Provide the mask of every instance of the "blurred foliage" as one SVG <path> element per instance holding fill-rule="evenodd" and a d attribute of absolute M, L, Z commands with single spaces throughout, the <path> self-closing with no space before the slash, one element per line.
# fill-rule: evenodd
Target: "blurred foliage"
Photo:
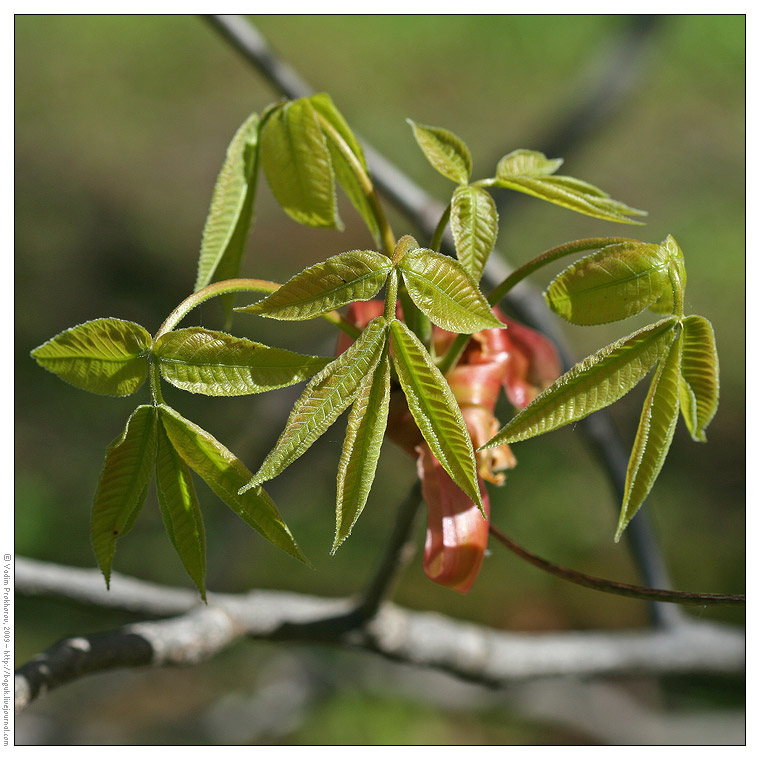
<path fill-rule="evenodd" d="M 136 400 L 101 398 L 64 386 L 29 359 L 29 351 L 66 327 L 106 315 L 137 321 L 153 332 L 193 285 L 201 232 L 214 181 L 229 139 L 245 117 L 278 96 L 204 21 L 192 16 L 113 16 L 17 16 L 15 45 L 16 225 L 16 544 L 19 554 L 93 568 L 88 536 L 89 510 L 106 445 L 119 433 Z M 647 508 L 677 589 L 741 593 L 744 581 L 744 18 L 740 16 L 660 16 L 646 47 L 637 85 L 614 116 L 564 156 L 566 170 L 651 213 L 639 237 L 656 243 L 671 232 L 682 246 L 688 266 L 687 312 L 704 313 L 715 325 L 721 364 L 721 405 L 703 446 L 680 430 Z M 355 130 L 442 200 L 449 188 L 418 151 L 404 117 L 447 127 L 473 148 L 476 176 L 487 176 L 501 155 L 519 147 L 538 149 L 569 108 L 584 95 L 629 18 L 622 16 L 346 16 L 260 16 L 253 19 L 279 53 L 333 99 Z M 371 499 L 350 540 L 331 558 L 335 466 L 343 435 L 339 425 L 269 489 L 316 571 L 310 571 L 263 542 L 198 484 L 208 530 L 209 588 L 230 591 L 267 587 L 333 595 L 354 594 L 373 569 L 396 507 L 416 475 L 410 460 L 386 446 Z M 565 430 L 514 447 L 520 465 L 492 498 L 493 521 L 516 540 L 549 559 L 602 577 L 638 582 L 624 543 L 612 543 L 617 506 L 596 461 Z M 541 573 L 495 547 L 471 593 L 463 597 L 427 582 L 420 567 L 424 520 L 419 520 L 419 552 L 403 573 L 396 601 L 511 630 L 622 628 L 647 624 L 645 604 L 576 588 Z M 188 673 L 151 674 L 152 712 L 168 725 L 144 731 L 123 706 L 139 696 L 127 687 L 140 676 L 116 673 L 108 690 L 93 679 L 53 694 L 27 712 L 30 743 L 203 743 L 202 734 L 179 731 L 172 701 L 192 680 L 195 696 L 185 695 L 190 717 L 236 686 L 237 676 L 275 650 L 249 645 Z M 338 687 L 277 741 L 299 743 L 585 743 L 594 737 L 521 722 L 506 709 L 480 720 L 405 697 L 345 693 Z M 282 280 L 300 268 L 337 252 L 367 246 L 369 238 L 349 204 L 341 206 L 346 232 L 301 229 L 277 210 L 262 182 L 244 275 Z M 245 399 L 204 399 L 167 389 L 167 401 L 205 427 L 254 469 L 278 435 L 297 388 Z M 503 218 L 498 246 L 514 264 L 574 237 L 621 234 L 619 227 L 529 199 L 511 202 Z M 132 533 L 117 549 L 115 570 L 159 582 L 189 584 L 164 532 L 153 494 Z M 73 605 L 18 600 L 17 655 L 21 662 L 62 635 L 110 628 L 119 623 Z M 233 331 L 301 351 L 332 352 L 334 339 L 326 325 L 281 326 L 241 314 Z M 606 329 L 560 326 L 580 356 L 611 341 Z M 611 410 L 624 440 L 632 441 L 642 397 L 636 391 Z M 742 610 L 696 610 L 700 617 L 741 622 Z M 193 315 L 212 329 L 222 325 L 215 303 Z M 88 701 L 87 721 L 60 706 Z M 357 668 L 357 659 L 332 655 L 336 668 Z M 413 232 L 394 216 L 395 233 Z"/>

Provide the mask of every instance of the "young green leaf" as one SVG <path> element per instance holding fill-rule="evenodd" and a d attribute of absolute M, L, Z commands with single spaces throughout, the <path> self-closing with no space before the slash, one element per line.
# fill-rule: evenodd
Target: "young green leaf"
<path fill-rule="evenodd" d="M 400 321 L 394 319 L 391 323 L 391 334 L 394 364 L 412 416 L 433 453 L 454 482 L 463 491 L 483 510 L 472 443 L 460 409 L 448 384 L 417 337 Z"/>
<path fill-rule="evenodd" d="M 682 316 L 682 311 L 684 295 L 687 278 L 683 254 L 679 246 L 673 237 L 669 235 L 660 245 L 662 255 L 668 262 L 668 273 L 670 281 L 670 287 L 664 289 L 663 296 L 656 302 L 650 306 L 651 311 L 661 314 L 674 314 L 680 307 L 681 311 L 675 316 Z"/>
<path fill-rule="evenodd" d="M 592 185 L 570 177 L 556 176 L 517 175 L 496 177 L 485 181 L 481 184 L 510 189 L 525 193 L 589 216 L 610 221 L 632 224 L 641 224 L 641 222 L 627 218 L 632 215 L 646 215 L 646 212 L 630 207 L 609 197 L 607 193 Z"/>
<path fill-rule="evenodd" d="M 158 442 L 156 466 L 157 492 L 159 504 L 168 535 L 184 566 L 205 601 L 206 546 L 203 522 L 190 471 L 173 446 L 162 424 L 158 426 Z"/>
<path fill-rule="evenodd" d="M 680 333 L 672 342 L 668 352 L 658 365 L 645 401 L 627 470 L 623 504 L 615 538 L 617 542 L 623 531 L 638 510 L 651 489 L 661 469 L 672 441 L 679 410 L 679 370 L 682 345 Z"/>
<path fill-rule="evenodd" d="M 309 267 L 290 279 L 271 295 L 256 303 L 238 310 L 280 320 L 303 320 L 315 317 L 354 301 L 370 300 L 379 292 L 393 267 L 389 257 L 375 251 L 349 251 L 329 258 L 325 261 Z"/>
<path fill-rule="evenodd" d="M 693 439 L 702 442 L 706 441 L 705 430 L 717 411 L 719 392 L 719 369 L 715 338 L 712 326 L 704 317 L 693 315 L 683 320 L 683 350 L 681 362 L 680 393 L 680 402 L 684 420 Z"/>
<path fill-rule="evenodd" d="M 415 305 L 434 323 L 446 330 L 459 333 L 471 333 L 490 328 L 500 328 L 504 326 L 494 315 L 489 304 L 462 265 L 456 260 L 428 249 L 419 248 L 407 252 L 399 264 L 408 293 Z"/>
<path fill-rule="evenodd" d="M 257 473 L 244 487 L 244 491 L 278 475 L 297 459 L 336 421 L 338 417 L 355 399 L 361 382 L 373 369 L 379 358 L 387 339 L 386 321 L 382 316 L 370 322 L 356 341 L 311 380 L 293 407 L 285 427 L 274 448 L 267 456 Z"/>
<path fill-rule="evenodd" d="M 390 393 L 390 364 L 386 345 L 375 369 L 362 380 L 349 416 L 337 477 L 336 532 L 332 552 L 347 538 L 366 503 L 374 479 L 388 417 Z"/>
<path fill-rule="evenodd" d="M 671 343 L 677 320 L 671 318 L 653 324 L 609 345 L 577 364 L 545 390 L 506 424 L 483 448 L 489 448 L 530 438 L 579 420 L 615 402 L 631 390 L 651 369 Z"/>
<path fill-rule="evenodd" d="M 455 190 L 452 199 L 450 223 L 458 259 L 475 283 L 480 280 L 486 262 L 495 244 L 498 231 L 498 215 L 495 203 L 487 191 L 477 186 L 463 185 Z"/>
<path fill-rule="evenodd" d="M 323 129 L 337 180 L 351 202 L 366 223 L 375 241 L 379 246 L 379 228 L 375 214 L 364 190 L 351 164 L 333 138 L 331 132 Z M 310 101 L 317 113 L 331 126 L 365 171 L 369 172 L 362 148 L 343 116 L 335 106 L 330 96 L 325 93 L 320 93 L 309 97 Z"/>
<path fill-rule="evenodd" d="M 227 150 L 226 156 L 215 185 L 208 215 L 203 232 L 195 290 L 201 289 L 216 279 L 228 279 L 237 276 L 247 236 L 250 231 L 258 165 L 258 137 L 260 122 L 258 115 L 254 113 L 238 129 Z"/>
<path fill-rule="evenodd" d="M 64 381 L 84 390 L 103 395 L 126 396 L 137 390 L 147 377 L 147 362 L 145 358 L 150 349 L 152 340 L 150 334 L 138 324 L 114 318 L 105 318 L 90 321 L 64 331 L 32 351 L 31 355 L 42 367 L 57 375 Z"/>
<path fill-rule="evenodd" d="M 461 139 L 451 132 L 445 129 L 419 124 L 407 118 L 407 122 L 412 127 L 415 138 L 422 151 L 430 163 L 437 171 L 458 184 L 467 184 L 472 171 L 472 161 L 469 149 Z"/>
<path fill-rule="evenodd" d="M 271 347 L 245 339 L 199 327 L 192 327 L 169 332 L 161 336 L 154 346 L 154 355 L 158 360 L 161 373 L 165 380 L 182 390 L 212 396 L 235 396 L 264 392 L 303 381 L 322 369 L 331 360 L 326 357 L 306 355 Z"/>
<path fill-rule="evenodd" d="M 156 409 L 150 405 L 140 405 L 131 415 L 122 434 L 113 441 L 108 447 L 93 504 L 91 520 L 91 541 L 98 563 L 107 585 L 110 586 L 110 576 L 116 541 L 130 530 L 144 503 L 156 459 Z"/>
<path fill-rule="evenodd" d="M 518 149 L 506 155 L 497 163 L 496 177 L 500 179 L 507 179 L 517 176 L 544 176 L 553 174 L 563 164 L 563 159 L 549 159 L 541 152 L 524 149 Z"/>
<path fill-rule="evenodd" d="M 297 222 L 314 227 L 341 228 L 341 223 L 337 211 L 334 176 L 329 150 L 314 107 L 307 97 L 284 104 L 272 112 L 262 129 L 260 140 L 262 165 L 273 194 L 285 211 Z"/>
<path fill-rule="evenodd" d="M 261 487 L 252 488 L 244 494 L 238 493 L 251 477 L 251 473 L 234 454 L 207 432 L 183 417 L 173 409 L 165 405 L 159 405 L 161 421 L 169 439 L 183 461 L 202 478 L 216 495 L 247 524 L 273 544 L 308 565 L 308 561 L 301 551 L 270 497 Z"/>
<path fill-rule="evenodd" d="M 550 284 L 545 294 L 548 305 L 557 314 L 572 323 L 582 325 L 594 325 L 623 319 L 636 314 L 660 300 L 669 298 L 672 306 L 672 289 L 669 273 L 669 262 L 661 246 L 633 241 L 606 246 L 595 253 L 582 258 L 560 273 Z"/>

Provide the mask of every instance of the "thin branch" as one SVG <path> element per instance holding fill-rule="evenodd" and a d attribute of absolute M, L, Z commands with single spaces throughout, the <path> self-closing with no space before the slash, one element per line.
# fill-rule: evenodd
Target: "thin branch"
<path fill-rule="evenodd" d="M 536 567 L 564 580 L 599 591 L 644 600 L 705 606 L 712 605 L 745 606 L 745 596 L 737 594 L 724 594 L 663 590 L 621 583 L 592 576 L 550 562 L 532 553 L 508 537 L 491 524 L 489 531 L 499 542 L 515 554 Z"/>
<path fill-rule="evenodd" d="M 744 634 L 727 626 L 703 622 L 685 622 L 672 629 L 656 631 L 594 632 L 564 632 L 536 635 L 511 633 L 453 620 L 438 614 L 412 612 L 391 604 L 384 605 L 370 623 L 353 629 L 329 631 L 319 623 L 341 617 L 353 606 L 349 599 L 327 599 L 292 593 L 257 591 L 244 594 L 208 594 L 208 605 L 191 604 L 176 618 L 136 623 L 106 634 L 65 639 L 16 670 L 16 712 L 49 690 L 89 674 L 127 667 L 190 666 L 211 658 L 246 637 L 261 640 L 325 643 L 372 652 L 393 660 L 450 673 L 468 681 L 497 687 L 523 680 L 549 676 L 595 677 L 631 674 L 741 673 L 744 668 Z M 144 600 L 144 611 L 154 615 L 161 607 L 175 611 L 195 594 L 115 575 L 111 592 L 106 592 L 98 571 L 59 566 L 16 557 L 15 568 L 16 593 L 54 595 L 136 611 Z"/>

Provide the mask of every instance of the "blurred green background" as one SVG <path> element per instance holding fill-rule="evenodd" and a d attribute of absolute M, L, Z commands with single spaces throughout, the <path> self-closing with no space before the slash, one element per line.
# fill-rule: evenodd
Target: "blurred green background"
<path fill-rule="evenodd" d="M 101 398 L 67 387 L 28 358 L 30 350 L 67 327 L 102 316 L 136 320 L 154 333 L 169 311 L 192 290 L 201 232 L 214 181 L 232 133 L 252 110 L 260 111 L 279 96 L 201 18 L 178 16 L 17 16 L 15 21 L 16 277 L 16 547 L 19 554 L 84 567 L 95 566 L 88 540 L 89 511 L 105 447 L 120 432 L 131 409 L 148 398 L 147 387 L 128 399 Z M 721 363 L 721 404 L 705 445 L 693 443 L 680 423 L 672 450 L 647 507 L 676 589 L 743 592 L 745 447 L 744 180 L 745 25 L 743 16 L 658 16 L 642 50 L 638 76 L 621 107 L 566 154 L 563 172 L 601 186 L 614 197 L 650 213 L 640 230 L 595 220 L 531 199 L 511 202 L 501 220 L 499 247 L 515 265 L 558 243 L 586 236 L 633 235 L 655 243 L 672 233 L 683 249 L 688 267 L 687 310 L 707 316 L 715 326 Z M 365 657 L 316 648 L 244 644 L 193 670 L 102 675 L 52 693 L 19 716 L 17 742 L 28 743 L 572 744 L 625 742 L 632 713 L 583 722 L 520 707 L 522 691 L 487 692 Z M 300 16 L 251 17 L 276 50 L 320 90 L 328 91 L 355 130 L 444 202 L 451 186 L 425 163 L 404 118 L 445 127 L 464 138 L 473 152 L 476 177 L 491 175 L 498 157 L 516 148 L 541 148 L 566 113 L 585 96 L 632 19 L 620 16 Z M 376 486 L 350 540 L 331 558 L 335 469 L 343 437 L 340 423 L 268 489 L 316 570 L 311 572 L 263 542 L 199 484 L 208 535 L 208 586 L 221 592 L 263 587 L 339 596 L 355 593 L 372 571 L 400 500 L 416 476 L 411 462 L 388 444 L 382 456 Z M 538 554 L 588 573 L 635 584 L 639 580 L 624 542 L 612 543 L 618 508 L 599 466 L 569 429 L 514 447 L 519 463 L 504 489 L 491 491 L 494 524 Z M 632 628 L 648 622 L 645 604 L 571 586 L 529 567 L 496 545 L 472 591 L 464 597 L 427 582 L 418 552 L 397 584 L 396 602 L 514 631 Z M 244 274 L 281 281 L 305 266 L 337 252 L 370 245 L 368 237 L 349 204 L 342 204 L 345 233 L 300 228 L 279 211 L 262 181 Z M 245 399 L 202 399 L 168 389 L 167 401 L 214 434 L 254 469 L 277 438 L 298 388 Z M 614 688 L 677 731 L 679 715 L 727 716 L 723 742 L 744 741 L 736 719 L 743 700 L 743 679 L 618 680 Z M 134 619 L 65 602 L 17 598 L 17 662 L 21 663 L 65 634 L 105 631 Z M 191 586 L 167 539 L 152 493 L 133 533 L 118 546 L 115 570 L 153 581 Z M 325 324 L 284 325 L 240 315 L 234 332 L 298 350 L 332 351 L 334 337 Z M 559 325 L 579 358 L 639 326 L 632 324 L 587 329 Z M 613 408 L 611 414 L 627 445 L 633 440 L 643 386 Z M 742 624 L 743 610 L 696 609 L 688 615 Z M 211 303 L 188 321 L 219 329 L 221 312 Z M 610 684 L 576 684 L 573 701 Z M 630 743 L 656 742 L 645 721 Z M 395 234 L 415 231 L 393 214 Z M 290 707 L 265 720 L 279 697 Z M 534 280 L 541 289 L 553 271 Z"/>

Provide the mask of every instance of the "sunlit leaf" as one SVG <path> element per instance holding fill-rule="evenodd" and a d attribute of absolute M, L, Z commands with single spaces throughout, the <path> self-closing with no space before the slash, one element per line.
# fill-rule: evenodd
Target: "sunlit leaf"
<path fill-rule="evenodd" d="M 150 334 L 138 324 L 114 318 L 105 318 L 90 321 L 64 331 L 32 351 L 31 355 L 41 366 L 74 386 L 95 393 L 114 396 L 127 396 L 137 390 L 147 377 L 147 357 L 152 341 Z"/>
<path fill-rule="evenodd" d="M 669 273 L 669 262 L 661 246 L 632 241 L 607 246 L 595 253 L 580 259 L 558 275 L 549 286 L 545 294 L 547 302 L 554 312 L 574 324 L 591 325 L 619 320 L 635 315 L 661 299 L 670 300 L 672 314 L 672 288 Z"/>
<path fill-rule="evenodd" d="M 487 448 L 530 438 L 579 420 L 613 403 L 630 391 L 652 368 L 673 340 L 673 330 L 678 320 L 666 319 L 642 329 L 604 348 L 576 365 L 545 390 L 506 424 L 498 434 L 482 448 Z"/>
<path fill-rule="evenodd" d="M 401 321 L 395 320 L 391 323 L 391 333 L 394 364 L 412 416 L 433 453 L 454 482 L 483 510 L 472 443 L 460 409 L 450 388 L 419 339 Z"/>
<path fill-rule="evenodd" d="M 98 563 L 108 586 L 110 582 L 111 568 L 117 540 L 131 529 L 138 514 L 144 503 L 156 459 L 156 412 L 153 406 L 144 405 L 137 407 L 128 420 L 124 431 L 108 447 L 94 500 L 91 521 L 91 540 Z"/>
<path fill-rule="evenodd" d="M 251 227 L 253 202 L 255 193 L 258 157 L 258 146 L 259 116 L 254 113 L 239 128 L 228 147 L 226 157 L 217 179 L 203 233 L 195 290 L 199 290 L 215 280 L 236 277 L 239 270 L 246 239 Z"/>
<path fill-rule="evenodd" d="M 705 430 L 717 411 L 719 392 L 719 366 L 714 333 L 711 323 L 703 317 L 694 315 L 683 320 L 683 350 L 681 362 L 680 399 L 684 419 L 693 439 L 702 442 L 706 441 Z"/>
<path fill-rule="evenodd" d="M 261 163 L 274 196 L 286 212 L 299 223 L 314 227 L 341 228 L 341 223 L 338 217 L 333 170 L 329 150 L 314 107 L 307 97 L 284 104 L 271 114 L 261 131 L 260 141 Z"/>
<path fill-rule="evenodd" d="M 479 281 L 488 258 L 495 244 L 498 231 L 498 215 L 496 206 L 490 194 L 480 187 L 464 185 L 457 188 L 453 194 L 450 221 L 451 228 L 458 259 L 475 282 Z"/>
<path fill-rule="evenodd" d="M 687 280 L 685 265 L 683 254 L 678 244 L 670 234 L 660 245 L 662 255 L 668 262 L 670 283 L 670 287 L 665 289 L 661 298 L 650 306 L 651 311 L 661 314 L 670 314 L 674 312 L 676 300 L 674 292 L 679 295 L 678 299 L 682 304 Z"/>
<path fill-rule="evenodd" d="M 472 170 L 472 161 L 470 152 L 465 143 L 453 133 L 445 129 L 419 124 L 407 119 L 412 128 L 416 140 L 431 165 L 439 172 L 448 178 L 459 184 L 467 184 Z"/>
<path fill-rule="evenodd" d="M 390 364 L 386 347 L 373 371 L 362 380 L 350 413 L 337 476 L 336 533 L 332 551 L 336 549 L 348 536 L 365 505 L 374 479 L 388 417 L 390 393 Z"/>
<path fill-rule="evenodd" d="M 214 396 L 235 396 L 263 392 L 300 382 L 312 376 L 329 362 L 330 358 L 306 355 L 271 347 L 242 338 L 198 327 L 193 327 L 165 333 L 156 343 L 154 350 L 162 376 L 171 384 L 186 391 Z"/>
<path fill-rule="evenodd" d="M 511 189 L 528 194 L 586 215 L 610 221 L 632 224 L 641 224 L 641 222 L 627 218 L 632 215 L 643 215 L 647 213 L 610 198 L 607 193 L 592 185 L 570 177 L 558 176 L 499 176 L 483 184 Z"/>
<path fill-rule="evenodd" d="M 543 176 L 552 174 L 563 164 L 563 159 L 549 159 L 541 152 L 524 149 L 518 149 L 504 156 L 498 163 L 495 177 L 507 179 L 516 176 Z"/>
<path fill-rule="evenodd" d="M 258 471 L 245 487 L 250 488 L 275 477 L 302 455 L 337 419 L 340 414 L 355 400 L 361 382 L 374 368 L 386 342 L 387 331 L 384 317 L 379 317 L 371 321 L 356 341 L 311 380 L 293 407 L 285 427 L 274 448 L 268 455 Z"/>
<path fill-rule="evenodd" d="M 206 546 L 204 526 L 197 498 L 189 469 L 177 452 L 168 437 L 162 424 L 158 426 L 158 444 L 156 466 L 157 495 L 167 533 L 185 568 L 205 601 Z"/>
<path fill-rule="evenodd" d="M 241 495 L 239 491 L 251 479 L 251 473 L 234 454 L 207 432 L 188 420 L 166 405 L 160 405 L 162 423 L 170 441 L 185 463 L 200 476 L 218 497 L 247 524 L 276 546 L 308 565 L 308 561 L 301 551 L 270 497 L 261 487 L 252 488 Z"/>
<path fill-rule="evenodd" d="M 399 264 L 409 295 L 416 306 L 434 323 L 446 330 L 459 333 L 473 333 L 483 329 L 504 327 L 502 323 L 494 316 L 486 299 L 460 263 L 452 258 L 428 249 L 419 248 L 407 252 Z"/>
<path fill-rule="evenodd" d="M 267 298 L 238 310 L 282 320 L 303 320 L 315 317 L 354 301 L 362 301 L 372 299 L 383 286 L 392 268 L 391 260 L 385 255 L 375 251 L 352 251 L 336 255 L 307 268 L 289 280 Z"/>
<path fill-rule="evenodd" d="M 371 205 L 349 161 L 337 145 L 329 131 L 324 130 L 336 178 L 349 199 L 366 223 L 377 244 L 379 245 L 379 227 Z M 362 148 L 343 116 L 337 109 L 329 95 L 321 92 L 309 98 L 317 113 L 331 125 L 365 171 L 368 169 Z"/>
<path fill-rule="evenodd" d="M 615 539 L 619 540 L 622 532 L 638 510 L 651 489 L 662 467 L 672 440 L 679 412 L 679 371 L 682 343 L 680 333 L 671 344 L 670 349 L 657 368 L 645 400 L 635 440 L 627 470 L 623 504 Z"/>

